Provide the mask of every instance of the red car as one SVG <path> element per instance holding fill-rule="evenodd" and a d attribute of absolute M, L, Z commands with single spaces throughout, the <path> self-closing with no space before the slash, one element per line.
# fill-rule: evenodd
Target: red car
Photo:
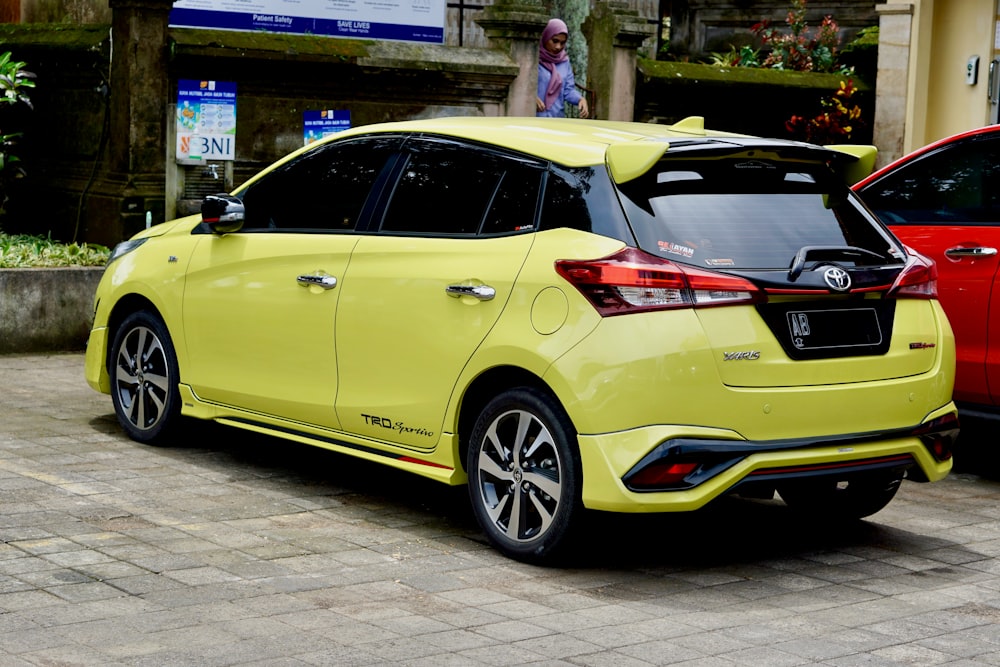
<path fill-rule="evenodd" d="M 956 337 L 957 362 L 954 398 L 964 417 L 1000 419 L 1000 238 L 1000 125 L 993 125 L 951 136 L 920 149 L 880 169 L 854 186 L 864 201 L 903 243 L 936 261 L 939 274 L 939 299 L 951 322 Z"/>

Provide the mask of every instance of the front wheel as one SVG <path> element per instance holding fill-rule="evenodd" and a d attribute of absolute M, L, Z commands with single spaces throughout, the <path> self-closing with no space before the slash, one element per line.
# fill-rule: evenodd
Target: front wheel
<path fill-rule="evenodd" d="M 792 509 L 822 518 L 836 520 L 856 520 L 876 513 L 885 507 L 894 497 L 903 478 L 896 474 L 865 476 L 838 482 L 833 480 L 804 480 L 784 485 L 778 489 L 779 494 L 784 502 Z"/>
<path fill-rule="evenodd" d="M 530 388 L 518 388 L 501 394 L 488 403 L 479 416 L 472 433 L 468 456 L 469 488 L 472 507 L 477 520 L 491 544 L 507 556 L 523 561 L 540 563 L 554 559 L 566 546 L 570 535 L 582 512 L 581 491 L 581 468 L 575 433 L 570 421 L 556 401 L 543 392 Z"/>
<path fill-rule="evenodd" d="M 117 330 L 112 347 L 109 367 L 113 403 L 118 420 L 128 435 L 134 440 L 149 444 L 161 444 L 167 435 L 175 429 L 180 419 L 179 375 L 176 355 L 165 325 L 159 318 L 145 311 L 139 311 L 128 316 Z"/>

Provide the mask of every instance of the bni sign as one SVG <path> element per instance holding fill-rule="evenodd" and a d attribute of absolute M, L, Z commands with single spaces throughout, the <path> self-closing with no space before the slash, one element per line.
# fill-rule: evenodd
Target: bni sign
<path fill-rule="evenodd" d="M 350 110 L 305 110 L 303 114 L 304 145 L 308 145 L 333 134 L 351 128 Z"/>
<path fill-rule="evenodd" d="M 236 82 L 181 79 L 178 83 L 176 122 L 176 161 L 183 164 L 196 164 L 211 160 L 235 160 L 236 112 Z"/>

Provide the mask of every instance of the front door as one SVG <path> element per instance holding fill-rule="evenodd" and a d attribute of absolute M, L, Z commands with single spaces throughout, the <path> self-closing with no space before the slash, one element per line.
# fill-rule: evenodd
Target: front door
<path fill-rule="evenodd" d="M 189 359 L 184 378 L 201 399 L 320 427 L 339 428 L 335 405 L 338 382 L 335 323 L 342 282 L 359 235 L 398 154 L 401 137 L 386 135 L 324 144 L 267 172 L 237 193 L 243 200 L 247 218 L 241 231 L 208 239 L 200 245 L 190 264 L 183 306 Z"/>

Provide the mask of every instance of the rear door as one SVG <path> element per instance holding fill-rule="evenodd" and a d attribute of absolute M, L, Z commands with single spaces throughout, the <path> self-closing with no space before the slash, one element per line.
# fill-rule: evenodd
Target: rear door
<path fill-rule="evenodd" d="M 946 145 L 917 158 L 859 189 L 862 198 L 902 241 L 936 261 L 939 273 L 939 296 L 956 336 L 957 358 L 955 400 L 984 404 L 997 403 L 1000 395 L 1000 290 L 996 290 L 1000 260 L 1000 134 L 989 135 L 977 135 Z"/>
<path fill-rule="evenodd" d="M 337 352 L 340 381 L 336 410 L 346 431 L 419 449 L 431 449 L 440 437 L 444 414 L 462 369 L 504 310 L 515 280 L 532 244 L 538 198 L 543 172 L 541 164 L 448 140 L 408 140 L 397 182 L 372 233 L 360 238 L 344 281 L 337 316 Z"/>

